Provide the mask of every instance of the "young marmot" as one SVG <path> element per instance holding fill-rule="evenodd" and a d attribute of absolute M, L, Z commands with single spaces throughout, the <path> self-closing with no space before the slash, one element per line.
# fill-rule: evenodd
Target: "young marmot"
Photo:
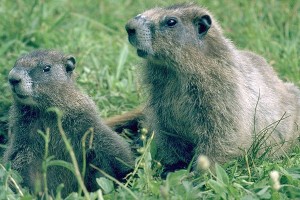
<path fill-rule="evenodd" d="M 129 41 L 137 50 L 137 54 L 145 60 L 141 71 L 143 81 L 149 97 L 145 110 L 146 121 L 145 126 L 154 131 L 157 148 L 157 157 L 166 167 L 175 168 L 188 164 L 195 155 L 205 154 L 214 161 L 223 162 L 243 154 L 245 150 L 249 149 L 254 140 L 260 140 L 262 153 L 269 145 L 273 147 L 272 155 L 280 156 L 283 151 L 288 150 L 292 143 L 296 142 L 299 135 L 300 115 L 300 91 L 292 84 L 281 81 L 263 58 L 251 52 L 238 50 L 223 34 L 221 29 L 217 22 L 209 11 L 194 4 L 185 4 L 162 8 L 156 8 L 148 10 L 130 20 L 126 25 Z"/>
<path fill-rule="evenodd" d="M 11 129 L 10 140 L 9 146 L 5 153 L 4 158 L 5 162 L 11 161 L 13 169 L 18 171 L 23 178 L 24 185 L 28 187 L 33 192 L 37 184 L 42 183 L 42 162 L 45 150 L 45 141 L 38 132 L 40 130 L 45 132 L 48 127 L 50 130 L 49 156 L 54 156 L 56 160 L 62 160 L 71 162 L 70 156 L 67 150 L 59 132 L 56 114 L 46 111 L 51 107 L 56 107 L 63 113 L 62 120 L 62 126 L 74 150 L 78 163 L 82 169 L 82 147 L 81 140 L 85 132 L 92 128 L 94 133 L 92 146 L 93 150 L 88 157 L 86 180 L 86 184 L 89 190 L 94 190 L 97 188 L 96 183 L 96 171 L 89 167 L 90 163 L 95 165 L 110 175 L 120 179 L 124 177 L 130 170 L 134 163 L 130 148 L 124 139 L 104 125 L 101 120 L 95 104 L 88 96 L 79 91 L 75 84 L 74 76 L 75 60 L 74 56 L 68 56 L 56 51 L 48 50 L 37 50 L 18 59 L 9 74 L 9 81 L 13 95 L 14 101 L 10 111 L 9 120 L 9 125 Z M 64 183 L 63 194 L 67 194 L 73 191 L 77 191 L 78 184 L 75 177 L 70 171 L 63 167 L 55 166 L 49 166 L 47 173 L 47 181 L 48 187 L 51 192 L 55 192 L 55 190 L 60 183 Z"/>

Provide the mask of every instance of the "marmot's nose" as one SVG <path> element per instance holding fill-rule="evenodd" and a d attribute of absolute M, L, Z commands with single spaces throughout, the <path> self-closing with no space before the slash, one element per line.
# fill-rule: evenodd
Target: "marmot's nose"
<path fill-rule="evenodd" d="M 125 28 L 127 32 L 129 37 L 132 37 L 136 35 L 136 27 L 132 21 L 131 21 L 127 23 L 125 27 Z"/>
<path fill-rule="evenodd" d="M 137 16 L 132 19 L 126 24 L 125 28 L 127 32 L 129 37 L 135 36 L 136 34 L 136 29 L 139 27 L 137 26 L 143 24 L 146 20 L 145 21 L 145 17 L 144 17 L 140 14 L 137 15 Z"/>
<path fill-rule="evenodd" d="M 136 46 L 137 40 L 138 24 L 136 19 L 134 19 L 130 20 L 126 25 L 125 28 L 128 34 L 128 39 L 130 43 L 134 46 Z"/>
<path fill-rule="evenodd" d="M 13 86 L 15 86 L 21 82 L 21 78 L 20 75 L 19 75 L 15 73 L 14 74 L 14 70 L 11 70 L 9 74 L 8 79 L 9 83 Z"/>
<path fill-rule="evenodd" d="M 20 83 L 21 81 L 21 79 L 11 78 L 10 77 L 9 82 L 12 86 L 14 86 Z"/>

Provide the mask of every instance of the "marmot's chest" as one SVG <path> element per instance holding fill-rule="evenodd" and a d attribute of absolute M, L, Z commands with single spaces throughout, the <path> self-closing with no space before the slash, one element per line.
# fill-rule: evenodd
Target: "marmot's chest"
<path fill-rule="evenodd" d="M 154 97 L 152 105 L 159 124 L 161 129 L 165 130 L 166 132 L 170 132 L 184 138 L 192 143 L 196 143 L 195 139 L 195 135 L 198 135 L 201 128 L 206 122 L 202 119 L 205 114 L 203 112 L 202 106 L 198 100 L 185 93 L 185 95 L 179 92 L 170 96 L 166 95 L 166 94 Z"/>

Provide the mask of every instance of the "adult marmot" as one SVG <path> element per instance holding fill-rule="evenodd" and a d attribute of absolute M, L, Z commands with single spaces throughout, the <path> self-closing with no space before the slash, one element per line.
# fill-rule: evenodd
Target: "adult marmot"
<path fill-rule="evenodd" d="M 58 160 L 71 161 L 70 156 L 60 135 L 57 122 L 56 114 L 46 111 L 51 107 L 56 107 L 63 113 L 62 120 L 62 126 L 75 152 L 77 160 L 82 169 L 82 147 L 81 140 L 84 134 L 88 129 L 93 128 L 94 132 L 92 147 L 94 150 L 93 156 L 88 158 L 90 162 L 87 164 L 86 184 L 88 189 L 92 190 L 96 189 L 96 171 L 87 166 L 91 163 L 95 165 L 109 174 L 117 178 L 123 178 L 130 170 L 130 166 L 133 166 L 133 158 L 129 146 L 122 137 L 118 135 L 103 124 L 100 118 L 96 107 L 93 101 L 87 96 L 81 93 L 75 85 L 74 75 L 73 71 L 75 67 L 75 58 L 72 56 L 68 56 L 56 51 L 48 50 L 37 50 L 18 59 L 9 74 L 9 81 L 14 98 L 14 102 L 11 108 L 9 118 L 9 124 L 11 129 L 10 142 L 9 146 L 5 153 L 4 158 L 5 162 L 11 161 L 13 169 L 17 170 L 22 176 L 24 180 L 24 185 L 29 187 L 33 191 L 36 183 L 43 183 L 42 178 L 42 162 L 45 150 L 44 140 L 38 132 L 38 130 L 45 132 L 48 127 L 50 131 L 49 156 L 54 156 Z M 73 191 L 77 191 L 77 182 L 74 175 L 70 171 L 63 167 L 55 166 L 49 166 L 47 174 L 47 182 L 49 190 L 53 192 L 60 183 L 64 183 L 63 194 L 67 194 Z"/>
<path fill-rule="evenodd" d="M 274 150 L 269 152 L 273 155 L 280 155 L 290 147 L 292 143 L 296 142 L 299 135 L 300 115 L 300 91 L 292 84 L 281 81 L 263 58 L 251 52 L 238 50 L 223 34 L 219 25 L 209 11 L 194 4 L 185 4 L 162 8 L 156 8 L 148 10 L 130 20 L 126 25 L 129 41 L 137 50 L 137 54 L 145 60 L 141 71 L 144 84 L 146 86 L 149 97 L 145 110 L 146 124 L 155 134 L 155 139 L 157 146 L 157 158 L 166 166 L 172 168 L 188 164 L 194 156 L 204 154 L 208 156 L 214 161 L 223 162 L 237 156 L 242 155 L 244 151 L 249 149 L 254 140 L 260 141 L 261 152 L 271 146 Z"/>

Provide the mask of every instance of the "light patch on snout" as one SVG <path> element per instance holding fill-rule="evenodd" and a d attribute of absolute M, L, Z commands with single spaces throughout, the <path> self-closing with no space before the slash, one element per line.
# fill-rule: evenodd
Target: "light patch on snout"
<path fill-rule="evenodd" d="M 146 19 L 146 17 L 144 15 L 140 14 L 139 14 L 134 18 L 136 19 L 141 18 Z"/>

